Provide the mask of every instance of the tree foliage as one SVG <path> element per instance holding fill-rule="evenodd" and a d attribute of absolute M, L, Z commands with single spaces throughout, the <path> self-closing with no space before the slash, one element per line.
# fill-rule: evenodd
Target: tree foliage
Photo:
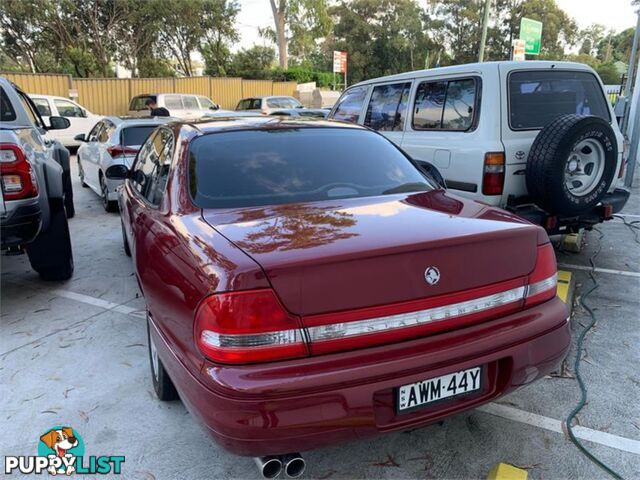
<path fill-rule="evenodd" d="M 265 0 L 272 8 L 273 26 L 261 29 L 261 34 L 276 45 L 280 67 L 275 66 L 276 50 L 269 46 L 256 46 L 236 51 L 239 36 L 236 25 L 241 2 L 234 0 L 0 0 L 0 70 L 68 73 L 78 77 L 113 76 L 115 64 L 124 66 L 138 76 L 192 75 L 196 73 L 195 59 L 204 61 L 205 73 L 214 76 L 236 75 L 248 78 L 268 78 L 300 81 L 315 81 L 324 87 L 333 83 L 332 50 L 347 51 L 349 82 L 416 69 L 477 61 L 485 0 Z M 492 0 L 485 55 L 488 60 L 510 59 L 513 40 L 519 37 L 521 18 L 526 17 L 543 22 L 541 48 L 540 59 L 571 59 L 592 65 L 606 81 L 613 81 L 629 58 L 634 28 L 615 33 L 596 23 L 580 30 L 575 21 L 552 0 Z M 633 0 L 633 5 L 640 6 L 640 0 Z"/>

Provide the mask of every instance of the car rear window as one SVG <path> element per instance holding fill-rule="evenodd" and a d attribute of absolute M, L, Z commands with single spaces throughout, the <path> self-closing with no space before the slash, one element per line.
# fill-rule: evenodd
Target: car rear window
<path fill-rule="evenodd" d="M 538 129 L 543 127 L 559 116 L 566 114 L 595 115 L 610 121 L 609 112 L 604 94 L 596 77 L 591 72 L 569 71 L 544 71 L 529 70 L 510 73 L 509 79 L 509 99 L 510 127 L 515 130 L 524 129 Z"/>
<path fill-rule="evenodd" d="M 197 138 L 191 143 L 189 154 L 190 189 L 195 203 L 202 208 L 232 208 L 318 201 L 342 198 L 362 197 L 405 192 L 427 191 L 434 188 L 409 160 L 389 141 L 380 135 L 370 131 L 345 128 L 319 128 L 307 127 L 241 131 L 208 134 Z"/>
<path fill-rule="evenodd" d="M 13 121 L 17 119 L 16 114 L 7 95 L 2 87 L 0 87 L 0 121 Z"/>
<path fill-rule="evenodd" d="M 142 145 L 152 132 L 157 126 L 143 126 L 127 127 L 122 130 L 121 137 L 121 144 L 127 146 L 137 146 Z"/>
<path fill-rule="evenodd" d="M 275 97 L 267 99 L 267 108 L 296 108 L 302 106 L 298 101 L 293 98 L 283 97 Z"/>

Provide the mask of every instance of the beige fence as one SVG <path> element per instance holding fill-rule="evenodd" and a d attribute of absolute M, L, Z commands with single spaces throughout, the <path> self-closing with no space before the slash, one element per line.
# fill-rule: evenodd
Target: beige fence
<path fill-rule="evenodd" d="M 121 79 L 109 78 L 72 78 L 67 75 L 45 74 L 8 73 L 1 74 L 21 87 L 25 92 L 69 97 L 77 93 L 77 101 L 91 112 L 104 115 L 123 115 L 127 113 L 131 97 L 144 93 L 188 93 L 210 97 L 215 102 L 225 109 L 233 109 L 241 98 L 250 96 L 273 95 L 293 95 L 297 86 L 297 82 L 275 82 L 268 80 L 244 80 L 240 78 L 226 78 L 210 77 Z"/>

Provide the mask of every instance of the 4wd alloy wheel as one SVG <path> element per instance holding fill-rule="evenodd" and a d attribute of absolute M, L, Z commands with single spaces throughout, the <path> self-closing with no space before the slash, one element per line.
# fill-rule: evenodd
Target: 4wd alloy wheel
<path fill-rule="evenodd" d="M 577 215 L 594 207 L 607 192 L 615 176 L 617 163 L 617 140 L 609 123 L 599 116 L 562 115 L 544 127 L 537 136 L 530 151 L 526 168 L 526 183 L 528 191 L 537 205 L 552 214 Z"/>

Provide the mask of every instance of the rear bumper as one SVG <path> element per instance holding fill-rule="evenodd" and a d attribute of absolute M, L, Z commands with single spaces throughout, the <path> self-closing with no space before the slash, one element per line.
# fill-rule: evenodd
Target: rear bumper
<path fill-rule="evenodd" d="M 215 440 L 226 449 L 239 455 L 256 456 L 303 451 L 392 431 L 409 429 L 430 424 L 444 417 L 464 411 L 495 399 L 552 371 L 565 356 L 570 342 L 567 308 L 557 297 L 531 309 L 477 325 L 416 340 L 380 347 L 278 363 L 237 367 L 205 363 L 196 379 L 168 348 L 155 327 L 151 331 L 161 359 L 189 410 L 201 421 Z M 477 392 L 438 402 L 433 406 L 397 415 L 394 404 L 395 390 L 398 386 L 482 365 L 483 387 Z"/>
<path fill-rule="evenodd" d="M 27 244 L 34 240 L 40 231 L 42 224 L 42 213 L 37 198 L 34 198 L 32 203 L 18 206 L 12 210 L 7 212 L 7 216 L 2 218 L 0 225 L 1 227 L 1 248 L 5 248 Z"/>
<path fill-rule="evenodd" d="M 532 204 L 507 206 L 506 209 L 526 219 L 532 223 L 544 227 L 549 235 L 572 233 L 576 233 L 583 228 L 589 228 L 610 219 L 612 214 L 620 212 L 627 202 L 631 192 L 624 189 L 615 189 L 614 191 L 606 194 L 598 205 L 594 207 L 590 210 L 576 216 L 552 216 L 536 206 Z"/>

